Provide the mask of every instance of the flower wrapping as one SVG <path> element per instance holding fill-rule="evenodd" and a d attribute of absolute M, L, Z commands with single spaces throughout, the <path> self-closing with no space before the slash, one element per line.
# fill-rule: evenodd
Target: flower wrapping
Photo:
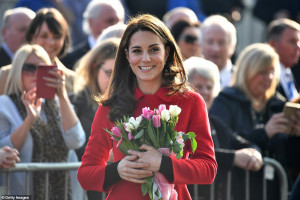
<path fill-rule="evenodd" d="M 126 117 L 122 120 L 117 121 L 111 131 L 105 129 L 111 136 L 112 140 L 116 141 L 117 145 L 116 145 L 123 154 L 128 155 L 128 149 L 139 151 L 139 147 L 143 144 L 151 145 L 160 151 L 163 155 L 174 156 L 179 160 L 183 155 L 183 148 L 187 140 L 191 140 L 192 153 L 197 149 L 197 143 L 195 139 L 196 135 L 192 132 L 184 133 L 175 131 L 175 127 L 178 121 L 178 117 L 182 109 L 176 105 L 170 105 L 168 110 L 164 104 L 162 104 L 156 109 L 152 110 L 148 107 L 142 108 L 142 114 L 136 118 L 132 117 Z M 174 188 L 174 184 L 169 183 L 162 174 L 156 173 L 154 177 L 150 177 L 146 178 L 146 182 L 141 187 L 143 195 L 149 194 L 150 199 L 163 199 L 161 200 L 177 199 L 177 193 Z"/>

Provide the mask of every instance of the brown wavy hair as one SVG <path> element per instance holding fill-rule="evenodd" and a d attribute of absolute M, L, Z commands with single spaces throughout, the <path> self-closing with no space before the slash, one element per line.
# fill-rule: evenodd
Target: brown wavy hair
<path fill-rule="evenodd" d="M 109 119 L 113 122 L 118 119 L 122 119 L 124 115 L 127 116 L 132 116 L 136 106 L 136 100 L 134 97 L 134 91 L 136 87 L 136 76 L 132 71 L 124 51 L 129 49 L 128 48 L 132 35 L 139 31 L 150 31 L 158 36 L 166 48 L 169 47 L 170 51 L 166 63 L 162 72 L 163 82 L 163 86 L 169 89 L 170 91 L 168 95 L 172 95 L 178 92 L 184 91 L 188 89 L 186 78 L 186 73 L 184 69 L 181 53 L 172 35 L 169 30 L 161 20 L 149 14 L 144 14 L 133 18 L 129 21 L 120 43 L 116 57 L 115 64 L 111 79 L 107 90 L 100 103 L 104 106 L 110 106 Z"/>

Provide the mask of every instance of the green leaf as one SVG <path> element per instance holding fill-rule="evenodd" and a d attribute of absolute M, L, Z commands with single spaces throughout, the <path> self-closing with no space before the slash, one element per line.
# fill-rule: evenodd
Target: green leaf
<path fill-rule="evenodd" d="M 143 183 L 141 186 L 141 188 L 143 196 L 145 196 L 148 192 L 148 187 L 147 183 Z"/>
<path fill-rule="evenodd" d="M 143 129 L 137 133 L 134 137 L 136 139 L 137 139 L 141 138 L 144 134 L 144 129 Z"/>
<path fill-rule="evenodd" d="M 197 147 L 197 142 L 195 138 L 196 138 L 196 134 L 193 132 L 188 132 L 187 135 L 189 135 L 191 139 L 192 152 L 194 153 Z"/>
<path fill-rule="evenodd" d="M 197 148 L 197 140 L 196 142 L 195 138 L 191 138 L 191 140 L 192 152 L 194 153 Z"/>
<path fill-rule="evenodd" d="M 155 139 L 154 130 L 154 129 L 152 125 L 152 120 L 150 120 L 147 127 L 148 133 L 149 136 L 151 141 L 153 144 L 152 146 L 156 147 L 154 148 L 159 148 Z"/>

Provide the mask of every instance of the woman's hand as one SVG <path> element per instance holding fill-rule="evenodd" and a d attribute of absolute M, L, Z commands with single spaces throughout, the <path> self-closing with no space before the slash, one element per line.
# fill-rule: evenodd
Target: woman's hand
<path fill-rule="evenodd" d="M 7 168 L 14 167 L 16 163 L 20 161 L 20 158 L 18 157 L 19 153 L 16 149 L 11 148 L 7 146 L 6 146 L 0 149 L 0 164 L 1 168 Z"/>
<path fill-rule="evenodd" d="M 293 128 L 292 130 L 293 130 L 292 134 L 298 136 L 300 136 L 300 111 L 298 111 L 293 115 L 291 115 L 290 120 L 290 124 L 291 124 Z"/>
<path fill-rule="evenodd" d="M 261 154 L 255 149 L 249 148 L 245 148 L 243 149 L 237 150 L 235 151 L 234 164 L 236 166 L 246 170 L 257 171 L 261 168 L 263 164 L 263 160 Z"/>
<path fill-rule="evenodd" d="M 31 122 L 33 123 L 40 114 L 41 110 L 42 101 L 39 97 L 39 99 L 36 99 L 36 87 L 32 89 L 28 91 L 29 92 L 24 91 L 21 98 L 22 101 L 25 106 L 27 114 L 27 119 Z"/>
<path fill-rule="evenodd" d="M 55 77 L 45 77 L 43 78 L 47 81 L 46 85 L 53 88 L 56 88 L 56 93 L 59 98 L 64 97 L 67 93 L 65 85 L 65 76 L 63 72 L 63 71 L 56 69 L 52 70 L 48 70 L 50 71 L 48 73 Z"/>
<path fill-rule="evenodd" d="M 285 133 L 288 127 L 289 122 L 290 123 L 288 119 L 285 117 L 283 112 L 275 114 L 274 114 L 269 120 L 266 125 L 265 128 L 267 134 L 269 138 L 271 138 L 278 133 Z"/>
<path fill-rule="evenodd" d="M 156 172 L 158 172 L 160 168 L 162 157 L 162 155 L 158 150 L 151 146 L 144 144 L 140 147 L 141 150 L 145 150 L 142 152 L 130 150 L 127 152 L 138 157 L 137 161 L 140 162 L 145 163 L 149 163 L 150 165 L 147 169 L 155 173 Z"/>
<path fill-rule="evenodd" d="M 141 184 L 146 182 L 144 179 L 153 175 L 153 172 L 149 170 L 145 169 L 151 165 L 149 163 L 137 162 L 138 157 L 136 156 L 138 155 L 129 155 L 131 156 L 127 156 L 120 161 L 117 168 L 119 174 L 121 178 L 127 181 L 134 182 L 132 183 L 137 183 Z"/>

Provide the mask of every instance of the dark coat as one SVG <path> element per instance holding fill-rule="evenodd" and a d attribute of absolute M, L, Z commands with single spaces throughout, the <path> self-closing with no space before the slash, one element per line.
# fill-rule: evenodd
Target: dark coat
<path fill-rule="evenodd" d="M 7 65 L 11 64 L 12 60 L 11 59 L 7 53 L 2 46 L 0 49 L 0 68 Z"/>
<path fill-rule="evenodd" d="M 77 61 L 88 52 L 91 48 L 87 40 L 75 46 L 72 51 L 66 54 L 61 60 L 61 61 L 67 68 L 72 69 L 73 69 Z"/>

